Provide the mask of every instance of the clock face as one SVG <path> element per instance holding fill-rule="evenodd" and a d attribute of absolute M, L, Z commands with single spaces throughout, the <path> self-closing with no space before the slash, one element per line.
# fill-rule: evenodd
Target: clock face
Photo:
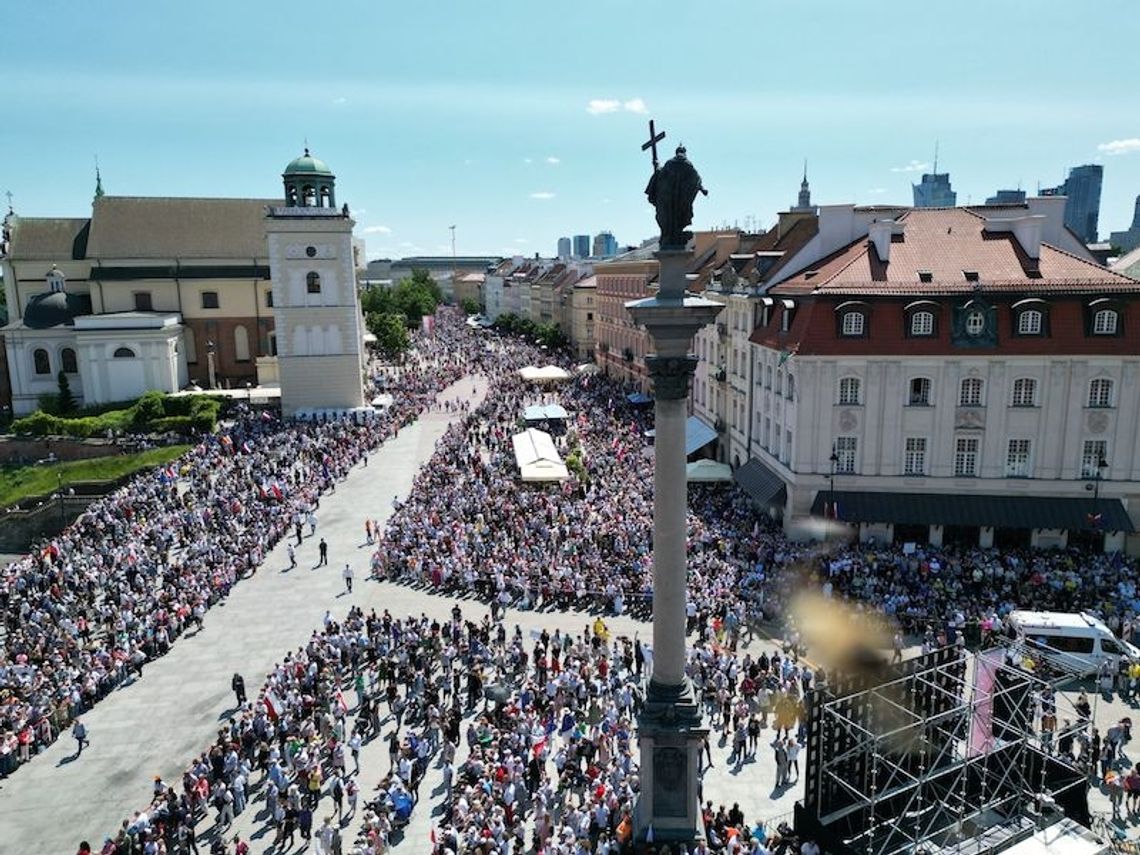
<path fill-rule="evenodd" d="M 979 336 L 985 331 L 985 314 L 980 310 L 976 309 L 970 311 L 967 315 L 965 321 L 965 330 L 968 335 L 973 336 Z"/>

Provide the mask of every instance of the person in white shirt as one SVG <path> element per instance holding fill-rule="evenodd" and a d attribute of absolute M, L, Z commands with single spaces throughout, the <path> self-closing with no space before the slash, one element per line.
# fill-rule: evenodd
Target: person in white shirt
<path fill-rule="evenodd" d="M 342 572 L 342 575 L 344 580 L 347 593 L 351 593 L 354 575 L 353 570 L 350 564 L 346 563 Z"/>

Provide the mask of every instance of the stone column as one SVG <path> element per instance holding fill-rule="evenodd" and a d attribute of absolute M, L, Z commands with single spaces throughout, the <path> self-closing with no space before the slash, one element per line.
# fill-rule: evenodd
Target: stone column
<path fill-rule="evenodd" d="M 681 249 L 657 252 L 660 267 L 658 295 L 626 304 L 636 323 L 646 326 L 655 351 L 645 359 L 655 392 L 655 442 L 653 564 L 653 668 L 638 724 L 641 753 L 641 789 L 635 817 L 635 840 L 640 844 L 651 838 L 655 843 L 690 842 L 702 834 L 698 797 L 698 758 L 707 730 L 702 727 L 700 709 L 684 670 L 687 585 L 687 484 L 685 442 L 689 385 L 697 360 L 688 353 L 694 333 L 717 316 L 724 305 L 701 298 L 685 296 L 686 272 L 692 261 L 692 253 Z"/>

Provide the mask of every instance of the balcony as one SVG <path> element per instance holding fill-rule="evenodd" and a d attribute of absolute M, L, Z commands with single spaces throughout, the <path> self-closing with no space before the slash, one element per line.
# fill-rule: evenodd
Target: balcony
<path fill-rule="evenodd" d="M 716 381 L 721 383 L 726 382 L 727 378 L 727 372 L 725 368 L 719 368 L 715 373 L 714 377 Z"/>

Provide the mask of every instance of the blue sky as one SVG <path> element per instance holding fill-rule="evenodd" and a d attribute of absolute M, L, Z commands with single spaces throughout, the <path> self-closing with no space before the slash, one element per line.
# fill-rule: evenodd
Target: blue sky
<path fill-rule="evenodd" d="M 956 0 L 952 3 L 833 0 L 548 3 L 525 0 L 384 2 L 217 0 L 77 3 L 58 0 L 6 0 L 2 17 L 5 106 L 0 141 L 0 191 L 10 190 L 21 215 L 89 214 L 96 154 L 108 194 L 275 197 L 282 167 L 308 143 L 337 172 L 338 198 L 352 207 L 371 257 L 450 253 L 448 225 L 456 224 L 459 253 L 553 253 L 558 236 L 612 229 L 621 243 L 635 243 L 654 232 L 652 211 L 642 196 L 650 165 L 640 148 L 650 116 L 668 133 L 667 150 L 683 140 L 712 195 L 697 201 L 696 228 L 750 220 L 766 226 L 795 199 L 804 157 L 816 203 L 903 203 L 940 140 L 939 168 L 950 171 L 960 204 L 980 201 L 999 187 L 1056 185 L 1073 164 L 1105 163 L 1100 232 L 1127 228 L 1140 186 L 1140 90 L 1137 85 L 1140 20 L 1133 0 Z"/>

